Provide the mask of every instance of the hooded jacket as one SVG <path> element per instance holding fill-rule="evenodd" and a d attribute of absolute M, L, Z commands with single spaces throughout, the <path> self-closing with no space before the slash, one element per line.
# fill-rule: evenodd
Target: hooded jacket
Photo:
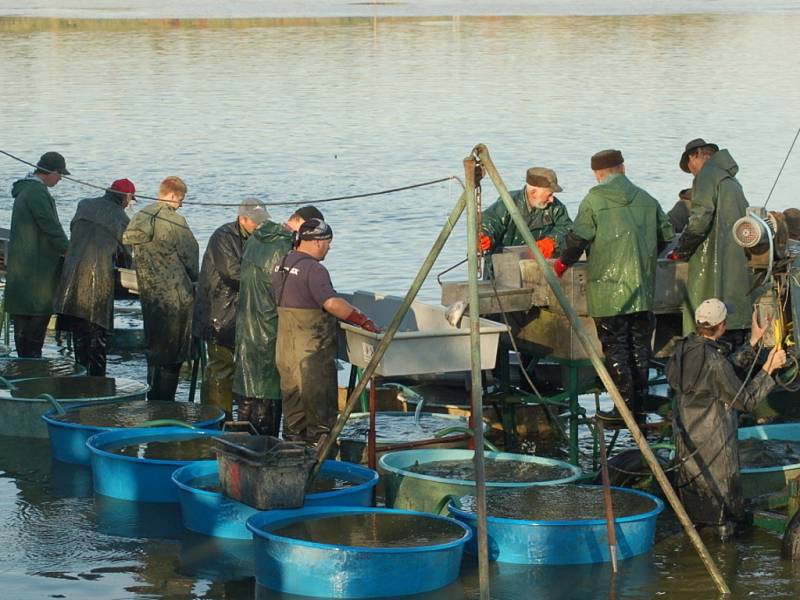
<path fill-rule="evenodd" d="M 588 264 L 587 301 L 589 314 L 593 317 L 609 317 L 651 310 L 654 298 L 658 246 L 671 240 L 675 236 L 672 227 L 658 202 L 644 190 L 636 186 L 622 173 L 607 177 L 591 189 L 581 203 L 571 234 L 588 243 Z"/>
<path fill-rule="evenodd" d="M 193 355 L 192 334 L 192 318 L 194 295 L 194 284 L 198 276 L 199 249 L 197 242 L 183 217 L 165 203 L 155 201 L 135 214 L 123 235 L 123 243 L 132 246 L 143 315 L 146 351 L 149 362 L 153 364 L 177 364 L 191 359 Z"/>
<path fill-rule="evenodd" d="M 60 284 L 55 295 L 54 312 L 83 319 L 109 330 L 113 329 L 114 267 L 118 260 L 127 264 L 126 252 L 122 244 L 122 236 L 129 222 L 119 194 L 107 192 L 104 196 L 84 199 L 79 204 L 71 223 L 71 238 L 64 262 Z"/>
<path fill-rule="evenodd" d="M 239 300 L 236 319 L 236 346 L 233 391 L 240 396 L 264 399 L 281 399 L 280 380 L 275 362 L 275 346 L 277 335 L 277 308 L 272 292 L 271 274 L 275 266 L 292 248 L 292 234 L 283 225 L 267 220 L 253 234 L 245 245 L 241 263 L 241 278 Z"/>
<path fill-rule="evenodd" d="M 723 149 L 713 154 L 694 179 L 692 190 L 692 207 L 688 223 L 676 250 L 680 258 L 689 259 L 689 270 L 686 302 L 684 308 L 684 335 L 694 330 L 694 310 L 705 300 L 712 297 L 722 300 L 729 308 L 728 329 L 742 329 L 749 328 L 752 309 L 752 296 L 748 293 L 753 283 L 744 249 L 735 242 L 732 231 L 734 222 L 744 216 L 748 205 L 741 186 L 735 176 L 738 172 L 738 166 L 727 150 Z"/>
<path fill-rule="evenodd" d="M 62 263 L 62 258 L 68 247 L 68 240 L 59 220 L 54 200 L 45 184 L 36 176 L 32 174 L 15 182 L 12 187 L 13 204 L 6 270 L 5 311 L 12 315 L 47 316 L 53 313 L 54 296 L 60 280 Z"/>
<path fill-rule="evenodd" d="M 734 366 L 747 370 L 755 359 L 755 351 L 748 343 L 729 357 L 729 350 L 726 345 L 693 333 L 679 342 L 666 368 L 668 382 L 676 393 L 676 410 L 672 421 L 678 458 L 681 465 L 677 472 L 678 487 L 689 514 L 695 523 L 718 525 L 730 520 L 738 521 L 744 517 L 740 476 L 737 433 L 738 411 L 751 412 L 775 386 L 773 378 L 760 368 L 744 387 L 735 372 Z"/>
<path fill-rule="evenodd" d="M 250 236 L 236 221 L 221 226 L 212 234 L 203 257 L 197 289 L 193 323 L 194 336 L 204 340 L 210 340 L 233 351 L 236 322 L 236 311 L 240 287 L 240 266 L 244 245 Z"/>

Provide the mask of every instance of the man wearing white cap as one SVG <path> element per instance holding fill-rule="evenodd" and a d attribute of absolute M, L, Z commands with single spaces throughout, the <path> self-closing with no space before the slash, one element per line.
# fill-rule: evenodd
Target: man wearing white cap
<path fill-rule="evenodd" d="M 212 235 L 204 254 L 198 283 L 193 322 L 193 335 L 206 342 L 209 359 L 204 372 L 201 390 L 201 403 L 219 406 L 230 417 L 232 410 L 232 388 L 234 372 L 234 359 L 236 315 L 240 283 L 240 265 L 245 242 L 256 228 L 269 218 L 264 203 L 255 198 L 246 198 L 239 206 L 237 220 L 219 227 Z"/>
<path fill-rule="evenodd" d="M 713 298 L 704 301 L 697 308 L 694 316 L 696 331 L 679 342 L 666 370 L 669 384 L 676 392 L 676 409 L 673 420 L 679 468 L 677 472 L 677 488 L 685 507 L 695 525 L 715 528 L 723 539 L 728 538 L 745 520 L 745 515 L 740 477 L 737 438 L 738 412 L 753 410 L 776 385 L 772 374 L 786 363 L 785 350 L 773 348 L 761 369 L 744 385 L 735 372 L 734 366 L 746 369 L 757 360 L 756 347 L 766 328 L 759 323 L 756 313 L 752 315 L 750 341 L 730 355 L 726 345 L 718 341 L 727 329 L 728 308 L 720 300 Z"/>

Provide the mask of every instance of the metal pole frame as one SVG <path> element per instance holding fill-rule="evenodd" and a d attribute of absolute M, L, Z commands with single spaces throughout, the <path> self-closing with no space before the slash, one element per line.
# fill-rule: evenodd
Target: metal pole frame
<path fill-rule="evenodd" d="M 609 374 L 601 357 L 593 345 L 562 288 L 550 264 L 545 260 L 519 211 L 512 200 L 504 183 L 491 160 L 487 147 L 481 143 L 472 150 L 492 180 L 514 222 L 570 322 L 578 338 L 631 434 L 705 566 L 721 594 L 729 595 L 731 592 L 710 554 L 702 541 L 678 497 L 668 480 L 666 475 L 647 442 Z"/>

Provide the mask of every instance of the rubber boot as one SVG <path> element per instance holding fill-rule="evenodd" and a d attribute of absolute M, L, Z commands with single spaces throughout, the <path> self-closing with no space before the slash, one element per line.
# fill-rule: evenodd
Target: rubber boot
<path fill-rule="evenodd" d="M 201 388 L 201 403 L 204 404 L 215 406 L 225 411 L 226 416 L 226 420 L 231 420 L 232 416 L 233 398 L 232 392 L 228 381 L 219 381 L 210 376 L 206 376 L 203 380 Z"/>
<path fill-rule="evenodd" d="M 152 365 L 148 364 L 148 382 L 150 389 L 147 395 L 147 400 L 174 401 L 178 384 L 180 371 L 181 363 L 176 364 L 162 365 Z"/>

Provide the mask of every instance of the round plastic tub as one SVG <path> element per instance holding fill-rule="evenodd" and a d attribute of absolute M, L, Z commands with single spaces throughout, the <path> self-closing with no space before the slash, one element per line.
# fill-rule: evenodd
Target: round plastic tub
<path fill-rule="evenodd" d="M 606 519 L 554 520 L 529 520 L 494 517 L 489 515 L 487 519 L 487 534 L 490 559 L 500 562 L 536 565 L 561 565 L 597 563 L 610 561 Z M 655 496 L 636 490 L 626 488 L 612 487 L 615 491 L 647 498 L 654 505 L 651 510 L 639 514 L 615 518 L 615 529 L 617 540 L 617 557 L 622 560 L 648 552 L 653 545 L 657 518 L 664 508 L 663 502 Z M 455 499 L 448 506 L 451 515 L 467 524 L 475 531 L 477 527 L 477 514 L 457 508 Z M 468 553 L 477 555 L 477 548 L 474 540 L 465 547 Z M 597 488 L 597 494 L 603 494 L 599 486 L 581 486 L 573 487 L 585 489 Z"/>
<path fill-rule="evenodd" d="M 193 430 L 180 427 L 165 427 L 152 429 L 137 428 L 112 430 L 93 435 L 86 442 L 91 454 L 91 462 L 95 492 L 102 495 L 124 500 L 143 502 L 179 502 L 178 490 L 170 477 L 176 469 L 195 461 L 131 457 L 109 451 L 111 449 L 148 442 L 171 442 L 188 441 L 199 438 L 212 437 L 218 433 L 213 431 L 198 429 Z"/>
<path fill-rule="evenodd" d="M 252 532 L 254 541 L 256 582 L 261 586 L 285 593 L 324 598 L 366 598 L 389 597 L 423 593 L 444 587 L 455 580 L 459 574 L 464 546 L 472 536 L 470 529 L 457 520 L 419 512 L 376 508 L 334 507 L 313 507 L 303 509 L 262 512 L 248 519 L 247 528 Z M 407 547 L 370 547 L 327 544 L 284 537 L 273 532 L 278 529 L 300 521 L 354 514 L 370 514 L 381 520 L 381 515 L 411 515 L 419 524 L 425 520 L 440 520 L 461 528 L 458 538 L 444 543 Z"/>
<path fill-rule="evenodd" d="M 68 377 L 84 375 L 87 369 L 72 360 L 61 358 L 21 358 L 1 357 L 0 362 L 0 377 L 11 382 L 27 379 L 46 377 Z"/>
<path fill-rule="evenodd" d="M 154 419 L 152 409 L 158 411 L 159 418 L 181 420 L 197 427 L 218 430 L 225 419 L 225 412 L 220 408 L 210 405 L 199 405 L 174 402 L 142 400 L 123 404 L 113 402 L 102 407 L 112 415 L 117 413 L 123 418 L 127 413 L 130 424 L 126 427 L 137 427 L 140 423 Z M 91 456 L 86 444 L 87 439 L 96 433 L 118 429 L 123 427 L 102 426 L 68 422 L 53 409 L 43 415 L 42 419 L 47 425 L 53 456 L 57 460 L 78 465 L 89 465 Z M 71 406 L 67 413 L 74 413 L 89 405 L 84 403 Z M 189 417 L 185 414 L 187 409 L 199 413 L 195 418 Z"/>
<path fill-rule="evenodd" d="M 149 387 L 145 384 L 130 379 L 105 377 L 76 376 L 72 377 L 47 377 L 19 380 L 13 383 L 14 388 L 9 390 L 0 390 L 0 435 L 26 437 L 46 438 L 48 434 L 47 427 L 41 419 L 42 415 L 54 407 L 50 401 L 39 396 L 46 394 L 53 398 L 66 409 L 76 404 L 91 402 L 127 402 L 144 399 Z"/>
<path fill-rule="evenodd" d="M 214 461 L 199 461 L 180 468 L 172 474 L 172 480 L 178 488 L 184 526 L 191 531 L 211 536 L 234 539 L 251 539 L 251 535 L 246 526 L 247 519 L 261 511 L 232 499 L 219 492 L 196 487 L 201 479 L 207 486 L 218 483 L 218 463 Z M 321 474 L 344 480 L 361 482 L 356 485 L 338 490 L 308 494 L 305 499 L 305 507 L 334 506 L 354 506 L 367 507 L 372 505 L 373 489 L 380 478 L 376 472 L 363 466 L 350 463 L 329 460 L 324 463 Z"/>
<path fill-rule="evenodd" d="M 474 492 L 474 481 L 446 478 L 412 472 L 407 469 L 417 463 L 425 463 L 437 461 L 468 460 L 473 457 L 474 451 L 454 449 L 414 449 L 387 453 L 379 459 L 379 469 L 385 476 L 387 506 L 404 509 L 432 512 L 439 512 L 446 508 L 447 497 L 468 495 Z M 535 456 L 501 452 L 486 452 L 485 457 L 490 459 L 516 461 L 560 468 L 570 473 L 567 477 L 539 482 L 486 482 L 487 488 L 494 489 L 527 487 L 539 485 L 550 485 L 570 483 L 578 479 L 582 473 L 579 468 L 563 461 Z"/>
<path fill-rule="evenodd" d="M 786 465 L 779 465 L 760 468 L 744 467 L 740 470 L 744 497 L 749 498 L 779 491 L 786 487 L 790 479 L 793 479 L 800 475 L 800 463 Z M 738 441 L 750 439 L 800 441 L 800 423 L 788 423 L 784 424 L 762 425 L 738 429 Z"/>

